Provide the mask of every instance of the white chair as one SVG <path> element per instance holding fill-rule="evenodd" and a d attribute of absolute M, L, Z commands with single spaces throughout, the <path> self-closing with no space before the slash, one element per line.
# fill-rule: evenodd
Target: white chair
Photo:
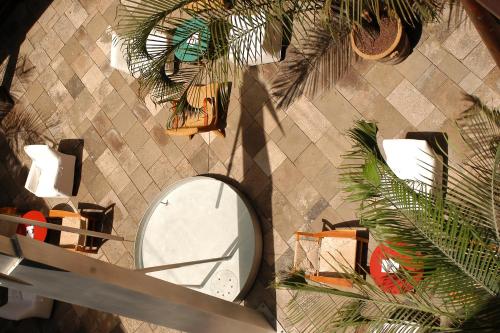
<path fill-rule="evenodd" d="M 0 317 L 9 320 L 20 320 L 35 317 L 47 319 L 50 318 L 53 305 L 53 300 L 36 295 L 31 293 L 18 291 L 13 289 L 8 289 L 8 302 L 4 305 L 0 307 Z"/>
<path fill-rule="evenodd" d="M 423 140 L 409 139 L 390 139 L 388 140 L 383 140 L 383 147 L 385 154 L 387 164 L 398 178 L 406 180 L 417 181 L 423 184 L 423 191 L 429 193 L 433 186 L 439 185 L 442 178 L 442 166 L 438 157 L 427 141 Z"/>
<path fill-rule="evenodd" d="M 265 14 L 254 15 L 250 18 L 243 16 L 235 15 L 231 16 L 231 29 L 229 35 L 230 42 L 229 49 L 229 60 L 232 62 L 251 66 L 281 61 L 282 55 L 282 50 L 283 28 L 276 20 L 273 23 L 272 19 L 267 19 Z M 241 44 L 234 42 L 233 38 L 241 39 Z M 255 25 L 260 25 L 259 29 L 254 29 Z M 243 40 L 239 37 L 234 37 L 243 34 Z M 250 34 L 246 31 L 252 31 Z"/>
<path fill-rule="evenodd" d="M 25 184 L 25 188 L 38 197 L 68 197 L 72 196 L 76 157 L 58 152 L 45 145 L 29 145 L 24 147 L 25 152 L 32 160 L 31 167 Z"/>
<path fill-rule="evenodd" d="M 123 44 L 123 41 L 115 31 L 112 31 L 112 39 L 110 57 L 110 66 L 124 73 L 129 74 L 137 78 L 138 73 L 130 72 L 125 54 L 126 54 L 126 48 Z M 146 41 L 146 50 L 149 56 L 153 59 L 157 57 L 163 53 L 171 42 L 165 33 L 157 29 L 153 28 L 150 33 Z M 170 75 L 174 74 L 174 56 L 172 52 L 165 65 L 165 74 Z M 151 60 L 146 58 L 135 60 L 140 63 Z M 133 68 L 134 64 L 132 64 Z"/>

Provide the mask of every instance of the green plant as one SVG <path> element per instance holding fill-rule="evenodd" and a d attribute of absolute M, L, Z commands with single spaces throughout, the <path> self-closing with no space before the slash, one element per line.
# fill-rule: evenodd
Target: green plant
<path fill-rule="evenodd" d="M 476 97 L 468 96 L 473 105 L 456 121 L 469 152 L 466 163 L 447 163 L 447 184 L 441 187 L 435 186 L 431 192 L 422 191 L 422 183 L 400 180 L 386 164 L 378 148 L 376 139 L 377 129 L 376 124 L 360 121 L 348 133 L 354 145 L 346 157 L 348 161 L 343 167 L 343 180 L 350 199 L 360 203 L 361 224 L 367 227 L 375 240 L 413 258 L 412 262 L 404 264 L 410 269 L 403 269 L 404 278 L 411 283 L 415 291 L 396 296 L 384 292 L 350 270 L 355 287 L 349 292 L 323 286 L 313 286 L 300 279 L 301 272 L 290 272 L 277 286 L 299 291 L 291 305 L 291 318 L 299 322 L 310 322 L 310 332 L 328 332 L 349 327 L 364 327 L 371 331 L 417 332 L 426 331 L 493 331 L 498 328 L 500 317 L 498 310 L 500 283 L 500 248 L 499 225 L 500 192 L 498 167 L 500 163 L 500 110 L 487 108 Z M 424 267 L 424 279 L 417 282 L 410 268 Z M 311 305 L 305 309 L 300 306 L 306 298 Z"/>
<path fill-rule="evenodd" d="M 300 51 L 307 60 L 297 66 L 309 76 L 308 66 L 310 62 L 314 63 L 334 47 L 339 48 L 338 54 L 342 55 L 349 46 L 345 39 L 353 25 L 359 25 L 364 11 L 378 13 L 382 7 L 397 11 L 403 20 L 411 24 L 419 20 L 433 20 L 446 0 L 306 0 L 302 1 L 282 0 L 231 0 L 232 6 L 223 5 L 221 1 L 167 0 L 126 0 L 119 8 L 118 13 L 119 23 L 117 28 L 119 36 L 123 38 L 130 70 L 139 77 L 142 92 L 149 92 L 155 102 L 160 103 L 170 100 L 182 100 L 190 86 L 212 82 L 223 82 L 235 80 L 240 70 L 248 65 L 250 58 L 260 57 L 262 50 L 258 32 L 261 28 L 276 30 L 283 29 L 285 39 L 301 49 L 300 45 L 305 45 L 312 52 Z M 165 65 L 172 62 L 174 53 L 182 48 L 183 43 L 194 34 L 204 34 L 207 28 L 210 34 L 207 49 L 200 50 L 198 61 L 182 64 L 174 74 L 165 75 Z M 253 49 L 248 56 L 240 56 L 238 52 L 233 52 L 235 58 L 230 62 L 229 50 L 246 50 Z M 187 33 L 180 39 L 165 39 L 164 36 L 174 36 L 182 26 Z M 154 39 L 156 43 L 153 50 L 148 44 Z M 291 79 L 299 86 L 302 79 Z M 230 33 L 231 27 L 236 28 L 235 33 Z M 319 49 L 309 46 L 321 44 Z M 339 73 L 346 72 L 342 68 Z"/>

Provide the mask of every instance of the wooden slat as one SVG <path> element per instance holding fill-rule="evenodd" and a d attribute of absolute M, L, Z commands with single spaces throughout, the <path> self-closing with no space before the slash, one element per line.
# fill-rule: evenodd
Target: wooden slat
<path fill-rule="evenodd" d="M 123 241 L 124 237 L 93 231 L 70 227 L 48 223 L 40 222 L 20 217 L 12 216 L 8 215 L 0 214 L 0 221 L 10 223 L 32 225 L 40 226 L 48 229 L 74 233 L 82 235 L 97 237 L 112 240 Z"/>

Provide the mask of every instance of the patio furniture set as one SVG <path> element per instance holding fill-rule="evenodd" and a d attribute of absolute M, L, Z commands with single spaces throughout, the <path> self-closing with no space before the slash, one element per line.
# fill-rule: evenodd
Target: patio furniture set
<path fill-rule="evenodd" d="M 296 242 L 293 266 L 295 271 L 304 271 L 306 279 L 312 283 L 318 283 L 338 287 L 352 287 L 353 283 L 348 274 L 355 272 L 365 276 L 367 272 L 364 255 L 367 250 L 368 238 L 363 235 L 366 229 L 359 230 L 340 228 L 316 233 L 302 232 L 296 232 Z M 414 139 L 393 139 L 383 140 L 381 150 L 385 156 L 386 163 L 398 178 L 406 180 L 413 185 L 415 190 L 430 194 L 431 189 L 442 184 L 444 171 L 441 158 L 426 140 Z M 372 252 L 369 267 L 369 272 L 376 285 L 382 290 L 389 293 L 396 294 L 407 292 L 413 289 L 406 276 L 400 275 L 402 266 L 409 272 L 413 281 L 418 283 L 423 277 L 423 266 L 408 256 L 393 249 L 390 244 L 381 244 Z M 394 244 L 403 249 L 406 244 Z M 413 258 L 418 258 L 419 253 L 415 253 Z"/>
<path fill-rule="evenodd" d="M 186 101 L 172 100 L 172 116 L 167 125 L 166 133 L 170 135 L 193 136 L 198 133 L 211 132 L 218 136 L 225 136 L 226 117 L 231 89 L 231 82 L 208 82 L 203 85 L 190 86 L 186 92 Z M 166 61 L 163 76 L 175 83 L 175 76 L 183 66 L 189 67 L 192 63 L 197 63 L 210 46 L 211 40 L 210 28 L 201 20 L 197 18 L 192 18 L 176 29 L 171 36 L 153 27 L 146 42 L 146 50 L 149 60 L 153 60 L 165 52 L 171 43 L 179 45 Z M 231 28 L 228 35 L 229 40 L 242 31 L 253 30 L 246 38 L 255 42 L 251 48 L 243 48 L 236 44 L 228 44 L 228 57 L 230 62 L 237 63 L 243 63 L 252 66 L 281 61 L 284 57 L 284 30 L 271 23 L 264 13 L 248 17 L 236 15 L 231 16 Z M 134 66 L 123 57 L 124 45 L 117 32 L 112 32 L 113 41 L 111 51 L 111 66 L 130 75 L 129 68 Z M 205 0 L 188 4 L 185 8 L 195 11 L 203 10 L 208 6 L 230 6 L 232 1 L 218 1 L 208 4 Z M 257 29 L 248 29 L 252 23 L 261 27 Z M 183 111 L 180 117 L 176 111 L 180 107 Z"/>

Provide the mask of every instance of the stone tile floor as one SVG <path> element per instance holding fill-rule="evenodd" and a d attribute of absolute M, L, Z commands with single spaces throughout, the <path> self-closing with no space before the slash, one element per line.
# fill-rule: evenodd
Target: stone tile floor
<path fill-rule="evenodd" d="M 233 87 L 228 118 L 227 137 L 223 139 L 205 135 L 190 139 L 166 136 L 163 129 L 168 116 L 167 106 L 158 108 L 137 98 L 138 85 L 134 78 L 111 68 L 109 62 L 111 36 L 108 27 L 114 23 L 116 3 L 111 0 L 54 0 L 28 31 L 19 51 L 18 64 L 11 88 L 19 109 L 38 118 L 43 127 L 39 139 L 55 146 L 63 138 L 84 138 L 83 171 L 78 195 L 69 201 L 75 205 L 79 202 L 116 203 L 114 231 L 126 238 L 124 242 L 106 242 L 96 258 L 132 269 L 134 239 L 140 219 L 148 204 L 165 187 L 182 178 L 207 173 L 226 176 L 236 180 L 258 210 L 264 230 L 264 255 L 261 272 L 246 302 L 251 307 L 263 302 L 276 311 L 279 319 L 286 328 L 288 322 L 283 310 L 291 294 L 267 288 L 274 272 L 289 265 L 293 256 L 293 232 L 299 229 L 321 230 L 323 218 L 333 224 L 356 218 L 354 205 L 345 201 L 339 181 L 339 167 L 349 143 L 343 134 L 355 120 L 363 118 L 377 120 L 383 138 L 403 137 L 408 131 L 444 131 L 450 136 L 451 157 L 460 157 L 459 138 L 452 121 L 466 105 L 461 94 L 473 93 L 491 105 L 500 106 L 500 73 L 471 23 L 463 17 L 452 21 L 449 28 L 445 22 L 427 26 L 417 47 L 406 61 L 394 66 L 370 62 L 357 62 L 348 75 L 335 84 L 327 81 L 286 109 L 277 109 L 268 89 L 272 78 L 279 74 L 279 67 L 274 64 L 251 68 Z M 9 184 L 16 189 L 3 194 L 1 198 L 22 204 L 28 195 L 22 189 L 28 161 L 19 148 L 9 152 L 17 163 L 9 164 L 4 160 L 0 166 L 0 175 L 12 178 Z M 121 317 L 121 321 L 111 316 L 116 325 L 100 327 L 99 331 L 150 332 L 171 332 L 167 329 Z M 80 322 L 86 322 L 89 311 L 77 308 L 72 312 Z M 54 206 L 61 200 L 46 200 L 45 208 Z M 290 333 L 299 331 L 288 327 Z"/>

